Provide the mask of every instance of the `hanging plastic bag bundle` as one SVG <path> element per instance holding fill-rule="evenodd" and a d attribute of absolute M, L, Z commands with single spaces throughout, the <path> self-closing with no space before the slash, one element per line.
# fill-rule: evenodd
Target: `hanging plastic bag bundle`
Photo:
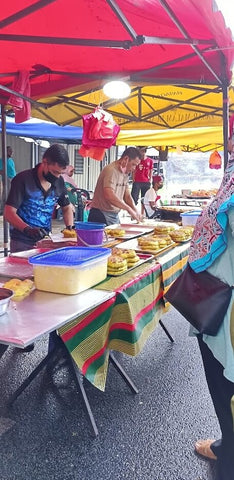
<path fill-rule="evenodd" d="M 120 128 L 118 124 L 114 120 L 111 114 L 107 112 L 100 107 L 96 107 L 95 111 L 82 117 L 83 121 L 83 127 L 82 146 L 78 152 L 83 156 L 89 156 L 97 160 L 102 160 L 105 154 L 105 150 L 115 144 Z"/>

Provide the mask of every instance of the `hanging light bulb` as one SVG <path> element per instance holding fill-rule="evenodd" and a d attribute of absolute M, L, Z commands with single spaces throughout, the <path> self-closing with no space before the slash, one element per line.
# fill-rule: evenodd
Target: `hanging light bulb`
<path fill-rule="evenodd" d="M 119 81 L 115 80 L 117 81 L 111 81 L 106 83 L 103 87 L 103 91 L 106 96 L 110 98 L 119 99 L 125 98 L 129 96 L 131 91 L 131 90 L 130 86 L 125 82 L 123 81 Z"/>

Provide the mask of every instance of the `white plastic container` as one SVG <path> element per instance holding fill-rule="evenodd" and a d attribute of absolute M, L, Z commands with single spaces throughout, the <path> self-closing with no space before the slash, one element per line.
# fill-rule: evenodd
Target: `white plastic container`
<path fill-rule="evenodd" d="M 182 219 L 182 226 L 195 225 L 199 216 L 200 215 L 202 210 L 200 208 L 200 210 L 185 212 L 186 213 L 181 213 L 180 215 Z"/>
<path fill-rule="evenodd" d="M 39 290 L 64 294 L 77 294 L 97 284 L 105 279 L 107 275 L 107 259 L 111 252 L 109 248 L 65 247 L 59 249 L 47 252 L 30 258 L 29 261 L 33 266 L 35 287 Z"/>

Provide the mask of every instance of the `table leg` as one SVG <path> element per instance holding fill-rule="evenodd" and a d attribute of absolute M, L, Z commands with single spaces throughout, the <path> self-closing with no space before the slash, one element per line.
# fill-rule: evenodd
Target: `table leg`
<path fill-rule="evenodd" d="M 61 339 L 54 331 L 51 339 L 53 340 L 50 344 L 49 352 L 46 356 L 40 363 L 31 373 L 21 385 L 13 394 L 8 401 L 8 406 L 11 406 L 19 396 L 47 364 L 49 374 L 53 374 L 53 368 L 56 367 L 56 362 L 52 362 L 54 360 L 58 361 L 58 350 L 60 349 L 61 355 L 63 351 L 64 352 L 74 375 L 74 378 L 77 386 L 78 386 L 81 393 L 94 433 L 95 437 L 98 435 L 98 431 L 92 411 L 84 388 L 83 383 L 83 376 L 79 371 L 75 363 L 70 355 Z"/>
<path fill-rule="evenodd" d="M 18 397 L 27 387 L 32 381 L 40 372 L 49 361 L 52 357 L 54 355 L 54 351 L 49 352 L 46 356 L 40 363 L 31 373 L 21 385 L 14 393 L 10 398 L 8 402 L 8 405 L 11 406 Z"/>
<path fill-rule="evenodd" d="M 76 384 L 80 391 L 81 392 L 85 407 L 87 411 L 89 419 L 91 423 L 95 438 L 98 434 L 98 431 L 96 423 L 90 406 L 85 390 L 83 383 L 83 376 L 78 369 L 76 364 L 73 359 L 70 358 L 69 361 L 71 361 L 71 365 L 73 370 L 74 375 Z"/>
<path fill-rule="evenodd" d="M 124 380 L 125 382 L 130 388 L 133 393 L 137 394 L 139 391 L 133 382 L 127 374 L 123 368 L 119 363 L 114 356 L 112 352 L 110 352 L 109 355 L 109 361 L 112 363 L 114 367 Z"/>
<path fill-rule="evenodd" d="M 165 326 L 161 319 L 160 318 L 159 323 L 160 325 L 168 337 L 173 344 L 174 340 Z"/>
<path fill-rule="evenodd" d="M 64 343 L 61 338 L 55 331 L 50 334 L 49 345 L 49 352 L 54 349 L 60 349 L 61 353 L 64 353 L 67 361 L 70 367 L 73 374 L 76 385 L 80 391 L 83 399 L 84 403 L 95 437 L 98 435 L 98 431 L 94 417 L 84 388 L 83 383 L 83 376 L 73 359 L 69 353 Z M 53 368 L 57 366 L 52 364 L 50 369 L 52 374 Z"/>
<path fill-rule="evenodd" d="M 1 358 L 7 349 L 8 347 L 8 345 L 1 344 L 0 347 L 0 358 Z"/>

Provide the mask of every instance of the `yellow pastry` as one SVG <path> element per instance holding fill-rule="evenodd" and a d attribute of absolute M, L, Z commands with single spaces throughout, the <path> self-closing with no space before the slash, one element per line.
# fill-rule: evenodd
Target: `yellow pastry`
<path fill-rule="evenodd" d="M 64 229 L 63 232 L 62 231 L 64 237 L 67 238 L 77 238 L 76 230 L 74 229 L 70 230 L 68 229 Z"/>
<path fill-rule="evenodd" d="M 117 275 L 125 272 L 126 270 L 127 272 L 127 261 L 120 256 L 116 255 L 112 255 L 108 258 L 107 267 L 107 273 L 113 275 L 111 274 L 115 274 Z"/>
<path fill-rule="evenodd" d="M 23 280 L 17 279 L 12 279 L 8 281 L 3 285 L 3 286 L 12 290 L 14 293 L 13 299 L 16 300 L 25 296 L 29 294 L 34 286 L 34 282 L 32 280 L 28 279 Z"/>

